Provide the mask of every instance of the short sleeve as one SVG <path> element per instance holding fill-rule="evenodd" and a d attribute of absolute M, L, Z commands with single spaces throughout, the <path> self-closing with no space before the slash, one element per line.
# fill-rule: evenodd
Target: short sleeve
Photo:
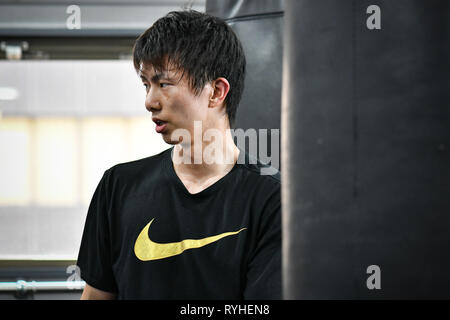
<path fill-rule="evenodd" d="M 97 187 L 90 202 L 81 242 L 77 263 L 81 273 L 81 277 L 86 283 L 95 288 L 103 291 L 112 292 L 117 292 L 117 287 L 112 270 L 111 248 L 110 229 L 110 223 L 108 218 L 109 190 L 110 177 L 109 179 L 110 170 L 106 170 Z"/>
<path fill-rule="evenodd" d="M 281 269 L 281 204 L 280 185 L 276 190 L 272 192 L 265 205 L 262 211 L 261 221 L 258 232 L 258 237 L 256 247 L 248 266 L 246 278 L 246 285 L 244 293 L 244 299 L 249 300 L 265 300 L 263 299 L 273 300 L 282 298 Z"/>

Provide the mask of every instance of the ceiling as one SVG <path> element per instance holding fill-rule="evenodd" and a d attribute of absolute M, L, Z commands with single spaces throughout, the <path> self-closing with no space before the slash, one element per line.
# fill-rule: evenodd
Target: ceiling
<path fill-rule="evenodd" d="M 32 1 L 10 0 L 0 0 L 0 60 L 11 57 L 4 48 L 8 47 L 8 52 L 20 51 L 18 59 L 44 59 L 114 59 L 129 58 L 135 39 L 158 19 L 169 12 L 189 8 L 204 12 L 206 0 L 102 0 L 80 0 L 76 1 L 78 9 L 78 28 L 71 28 L 69 24 L 73 22 L 73 0 L 36 0 Z"/>
<path fill-rule="evenodd" d="M 189 8 L 204 12 L 205 0 L 133 0 L 129 1 L 121 0 L 82 0 L 76 1 L 79 11 L 80 28 L 70 29 L 68 24 L 73 12 L 68 8 L 74 4 L 74 0 L 44 0 L 24 1 L 0 0 L 0 37 L 34 36 L 38 37 L 47 36 L 82 37 L 97 36 L 136 36 L 146 29 L 160 17 L 171 11 Z"/>

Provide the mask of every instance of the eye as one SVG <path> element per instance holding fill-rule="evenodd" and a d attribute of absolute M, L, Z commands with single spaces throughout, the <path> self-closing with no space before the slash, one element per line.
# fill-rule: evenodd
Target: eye
<path fill-rule="evenodd" d="M 160 87 L 163 88 L 168 86 L 170 84 L 168 83 L 160 83 Z"/>
<path fill-rule="evenodd" d="M 144 83 L 143 83 L 143 87 L 144 86 L 147 91 L 149 87 L 148 84 Z"/>

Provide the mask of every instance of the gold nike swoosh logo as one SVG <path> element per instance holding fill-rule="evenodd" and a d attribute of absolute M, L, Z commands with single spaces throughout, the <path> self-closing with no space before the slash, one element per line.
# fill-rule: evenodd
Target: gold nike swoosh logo
<path fill-rule="evenodd" d="M 149 238 L 148 231 L 154 219 L 152 219 L 143 229 L 136 240 L 134 248 L 134 251 L 137 258 L 142 261 L 146 261 L 162 259 L 181 254 L 183 251 L 190 249 L 199 248 L 207 245 L 229 236 L 237 234 L 246 229 L 246 227 L 234 232 L 226 232 L 221 234 L 200 239 L 186 239 L 179 242 L 165 243 L 158 243 L 153 241 Z"/>

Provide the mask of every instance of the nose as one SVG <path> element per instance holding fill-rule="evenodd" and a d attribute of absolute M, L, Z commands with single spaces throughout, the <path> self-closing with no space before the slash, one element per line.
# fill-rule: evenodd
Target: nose
<path fill-rule="evenodd" d="M 145 101 L 145 105 L 146 109 L 150 112 L 153 112 L 161 109 L 161 105 L 159 99 L 158 94 L 154 88 L 153 90 L 152 86 L 147 92 Z"/>

